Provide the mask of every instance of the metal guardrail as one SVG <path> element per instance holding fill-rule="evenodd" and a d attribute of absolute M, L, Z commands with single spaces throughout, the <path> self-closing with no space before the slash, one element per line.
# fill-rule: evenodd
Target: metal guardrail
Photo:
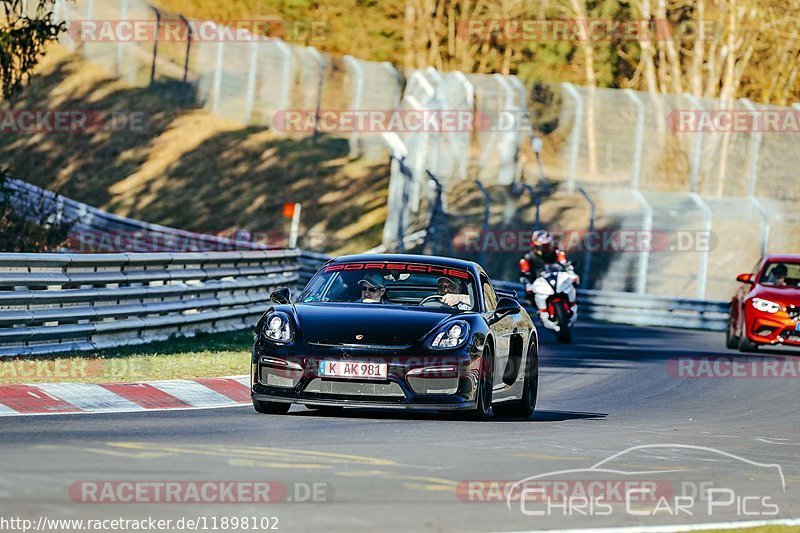
<path fill-rule="evenodd" d="M 3 176 L 4 184 L 11 201 L 18 205 L 53 213 L 58 218 L 71 223 L 70 236 L 73 251 L 106 253 L 113 252 L 219 252 L 246 250 L 264 250 L 277 248 L 272 246 L 213 235 L 207 235 L 168 227 L 119 216 L 63 196 L 18 179 Z"/>
<path fill-rule="evenodd" d="M 723 331 L 727 328 L 729 303 L 694 299 L 673 298 L 624 292 L 578 290 L 579 316 L 595 320 L 644 326 L 660 326 Z M 521 283 L 494 281 L 496 287 L 516 292 L 520 301 L 524 301 L 525 295 L 524 287 Z"/>
<path fill-rule="evenodd" d="M 0 254 L 0 358 L 24 355 L 43 355 L 62 352 L 94 350 L 111 346 L 145 343 L 178 335 L 190 335 L 199 331 L 221 331 L 239 329 L 252 325 L 268 305 L 270 294 L 276 287 L 296 284 L 298 279 L 298 250 L 205 253 L 98 254 L 86 255 L 60 254 Z"/>
<path fill-rule="evenodd" d="M 727 327 L 729 303 L 691 299 L 673 298 L 622 292 L 578 290 L 579 317 L 608 322 L 647 326 L 661 326 L 722 331 Z M 303 251 L 299 259 L 301 265 L 298 284 L 304 286 L 330 256 L 322 254 Z M 519 301 L 525 302 L 524 286 L 520 283 L 494 280 L 495 288 L 515 293 Z"/>

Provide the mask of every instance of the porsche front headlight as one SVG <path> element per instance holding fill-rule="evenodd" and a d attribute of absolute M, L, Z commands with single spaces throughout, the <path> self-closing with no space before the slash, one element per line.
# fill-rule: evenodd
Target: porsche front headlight
<path fill-rule="evenodd" d="M 268 316 L 264 324 L 263 334 L 270 340 L 283 343 L 290 342 L 293 338 L 293 330 L 288 314 L 281 312 L 274 312 Z"/>
<path fill-rule="evenodd" d="M 440 327 L 434 335 L 430 345 L 431 349 L 452 349 L 461 347 L 466 343 L 469 336 L 469 325 L 463 321 L 455 321 Z"/>
<path fill-rule="evenodd" d="M 759 298 L 753 298 L 751 302 L 753 307 L 758 310 L 764 312 L 773 314 L 776 313 L 782 309 L 781 305 L 777 303 L 772 301 Z"/>

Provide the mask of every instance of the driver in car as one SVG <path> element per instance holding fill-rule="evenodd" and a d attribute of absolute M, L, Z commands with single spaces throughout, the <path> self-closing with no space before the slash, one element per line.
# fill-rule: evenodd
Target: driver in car
<path fill-rule="evenodd" d="M 385 298 L 386 289 L 383 281 L 383 277 L 378 273 L 369 273 L 364 278 L 359 281 L 359 286 L 361 290 L 361 303 L 385 303 Z"/>
<path fill-rule="evenodd" d="M 472 308 L 471 297 L 467 294 L 462 294 L 460 288 L 460 284 L 448 277 L 440 277 L 437 281 L 437 294 L 442 297 L 441 301 L 450 306 L 455 307 L 461 310 L 468 310 Z"/>

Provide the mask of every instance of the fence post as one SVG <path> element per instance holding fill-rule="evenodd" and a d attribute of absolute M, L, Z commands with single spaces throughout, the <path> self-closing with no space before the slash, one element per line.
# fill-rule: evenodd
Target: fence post
<path fill-rule="evenodd" d="M 116 54 L 115 74 L 120 77 L 122 76 L 122 71 L 121 66 L 123 62 L 124 50 L 124 39 L 120 39 L 117 45 Z M 127 21 L 129 0 L 121 0 L 120 5 L 120 21 Z"/>
<path fill-rule="evenodd" d="M 702 251 L 701 262 L 698 282 L 697 295 L 698 299 L 705 300 L 709 259 L 710 250 L 708 248 Z M 701 198 L 697 193 L 691 192 L 689 195 L 690 199 L 704 212 L 704 230 L 709 236 L 711 232 L 712 216 L 712 211 L 708 205 Z"/>
<path fill-rule="evenodd" d="M 247 86 L 247 91 L 245 107 L 245 115 L 247 123 L 252 123 L 253 115 L 255 107 L 255 96 L 257 80 L 258 64 L 258 55 L 260 43 L 258 39 L 253 36 L 253 41 L 251 45 L 250 63 L 249 68 Z"/>
<path fill-rule="evenodd" d="M 749 162 L 747 196 L 754 196 L 758 175 L 758 162 L 760 155 L 760 147 L 763 135 L 762 131 L 752 131 L 750 146 L 750 158 Z M 740 103 L 746 107 L 748 111 L 755 113 L 756 109 L 752 102 L 746 98 L 739 98 Z"/>
<path fill-rule="evenodd" d="M 518 117 L 513 114 L 514 106 L 514 90 L 504 76 L 500 74 L 494 74 L 495 79 L 497 80 L 503 91 L 503 109 L 498 115 L 498 126 L 500 126 L 502 117 L 506 112 L 512 112 L 513 127 L 503 133 L 499 146 L 499 159 L 500 165 L 498 171 L 498 183 L 505 185 L 510 185 L 516 177 L 516 155 L 519 150 L 519 142 L 517 142 L 517 136 L 520 131 L 518 124 Z"/>
<path fill-rule="evenodd" d="M 770 238 L 770 219 L 768 213 L 756 196 L 748 196 L 748 201 L 757 211 L 762 220 L 762 232 L 761 257 L 767 255 L 769 236 Z"/>
<path fill-rule="evenodd" d="M 637 111 L 637 116 L 635 132 L 634 150 L 631 175 L 631 188 L 639 190 L 640 180 L 644 130 L 645 126 L 645 108 L 643 103 L 635 91 L 628 89 L 624 89 L 624 93 L 633 101 Z"/>
<path fill-rule="evenodd" d="M 695 133 L 693 144 L 690 167 L 690 192 L 697 192 L 701 161 L 703 133 L 698 129 Z M 692 95 L 687 93 L 683 95 L 698 111 L 702 111 L 702 107 L 698 100 Z"/>
<path fill-rule="evenodd" d="M 356 111 L 361 110 L 363 106 L 364 86 L 364 79 L 365 77 L 363 68 L 357 59 L 347 54 L 344 59 L 349 68 L 350 73 L 354 88 L 351 106 L 351 110 Z M 350 157 L 353 158 L 360 156 L 361 152 L 359 141 L 359 134 L 356 127 L 350 135 L 349 143 L 350 145 Z"/>
<path fill-rule="evenodd" d="M 569 157 L 566 188 L 568 193 L 574 193 L 576 185 L 576 175 L 577 161 L 579 154 L 581 130 L 583 126 L 584 106 L 583 97 L 571 83 L 563 82 L 561 85 L 565 90 L 573 99 L 575 103 L 575 117 L 572 130 L 570 134 L 569 147 L 568 151 Z"/>
<path fill-rule="evenodd" d="M 313 47 L 306 47 L 306 51 L 319 63 L 319 78 L 317 91 L 316 104 L 315 127 L 311 143 L 316 144 L 319 133 L 319 122 L 321 111 L 324 80 L 324 75 L 325 63 L 324 59 L 318 50 Z"/>
<path fill-rule="evenodd" d="M 637 281 L 637 293 L 642 295 L 646 293 L 647 281 L 647 274 L 649 263 L 650 249 L 640 251 Z M 637 190 L 632 190 L 631 192 L 641 206 L 644 214 L 645 221 L 643 231 L 649 234 L 652 232 L 653 218 L 653 211 L 652 207 L 642 194 Z"/>
<path fill-rule="evenodd" d="M 480 180 L 476 180 L 476 185 L 485 198 L 486 201 L 485 206 L 481 233 L 485 236 L 489 230 L 492 200 L 489 193 Z M 485 246 L 481 246 L 479 253 L 479 263 L 483 265 L 485 257 Z"/>
<path fill-rule="evenodd" d="M 217 45 L 216 64 L 213 83 L 213 91 L 212 112 L 218 113 L 221 97 L 222 81 L 224 57 L 224 41 L 222 38 Z M 221 32 L 217 32 L 218 36 Z"/>
<path fill-rule="evenodd" d="M 153 59 L 152 58 L 150 81 L 150 85 L 155 84 L 156 66 L 158 56 L 159 38 L 159 29 L 161 25 L 161 14 L 159 10 L 151 4 L 148 6 L 155 12 L 156 18 L 156 28 L 154 34 Z"/>
<path fill-rule="evenodd" d="M 183 15 L 179 15 L 180 19 L 185 25 L 187 29 L 187 42 L 186 55 L 184 65 L 184 69 L 183 82 L 186 83 L 188 82 L 188 75 L 190 66 L 191 46 L 192 46 L 193 30 L 191 25 L 187 19 Z"/>
<path fill-rule="evenodd" d="M 588 231 L 590 236 L 592 236 L 595 229 L 596 209 L 596 205 L 586 190 L 580 186 L 579 191 L 588 203 L 590 207 L 590 217 Z M 585 283 L 588 283 L 590 278 L 592 258 L 593 251 L 591 246 L 589 246 L 586 253 L 583 266 L 581 278 Z"/>
<path fill-rule="evenodd" d="M 288 110 L 290 103 L 289 99 L 290 97 L 292 86 L 292 77 L 293 71 L 292 66 L 293 56 L 290 47 L 282 42 L 275 42 L 275 44 L 284 56 L 282 81 L 281 86 L 281 94 L 279 99 L 278 110 Z"/>

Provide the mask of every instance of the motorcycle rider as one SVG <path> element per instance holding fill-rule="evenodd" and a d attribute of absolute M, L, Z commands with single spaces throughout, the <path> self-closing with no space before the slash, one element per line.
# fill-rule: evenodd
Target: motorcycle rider
<path fill-rule="evenodd" d="M 526 285 L 526 292 L 531 293 L 530 286 L 550 265 L 558 265 L 572 277 L 573 284 L 577 289 L 580 279 L 573 266 L 568 260 L 565 252 L 558 248 L 558 240 L 548 230 L 535 230 L 532 235 L 530 244 L 531 250 L 520 261 L 520 281 Z M 539 309 L 539 315 L 544 323 L 553 324 L 546 309 Z M 577 316 L 577 302 L 570 302 L 573 314 Z M 535 303 L 531 297 L 531 304 Z"/>
<path fill-rule="evenodd" d="M 567 259 L 566 253 L 558 248 L 558 243 L 555 237 L 547 230 L 538 230 L 533 232 L 530 245 L 532 249 L 520 260 L 521 282 L 526 283 L 530 283 L 540 276 L 541 272 L 549 265 L 560 265 L 573 276 L 573 281 L 577 287 L 579 278 L 575 272 L 573 266 Z"/>

